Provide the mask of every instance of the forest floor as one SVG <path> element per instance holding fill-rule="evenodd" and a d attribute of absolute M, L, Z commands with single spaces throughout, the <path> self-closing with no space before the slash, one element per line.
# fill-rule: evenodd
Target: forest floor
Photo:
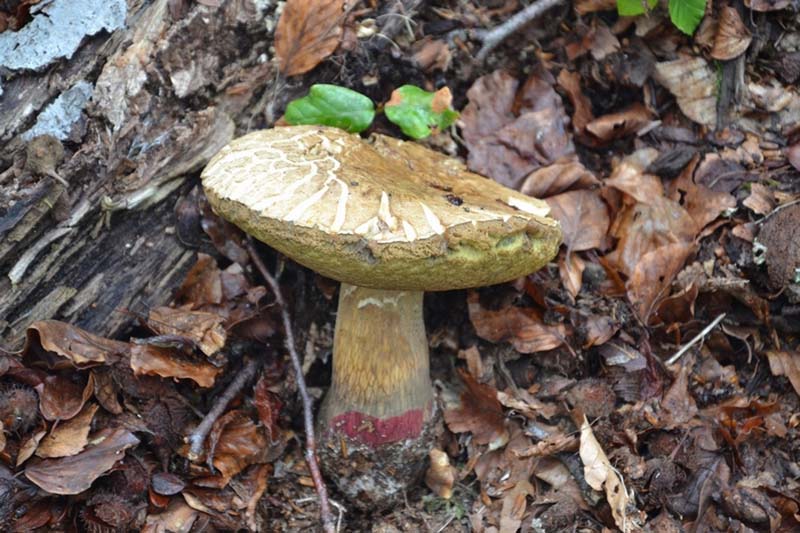
<path fill-rule="evenodd" d="M 519 1 L 357 2 L 344 17 L 325 17 L 326 10 L 342 11 L 343 0 L 308 0 L 284 5 L 284 43 L 274 43 L 281 69 L 303 73 L 287 78 L 286 87 L 301 94 L 313 83 L 341 84 L 384 104 L 396 88 L 410 83 L 431 91 L 447 87 L 460 114 L 457 124 L 420 142 L 463 160 L 471 170 L 547 202 L 563 228 L 564 244 L 548 268 L 499 287 L 426 294 L 425 312 L 433 377 L 445 422 L 437 448 L 449 459 L 408 492 L 405 506 L 383 513 L 360 513 L 329 487 L 333 515 L 347 531 L 515 532 L 544 531 L 800 531 L 800 152 L 800 19 L 795 5 L 782 0 L 710 5 L 693 37 L 678 31 L 663 6 L 642 17 L 618 17 L 613 0 L 579 0 L 554 6 L 477 59 L 486 36 L 475 30 L 498 26 L 527 5 Z M 282 310 L 253 263 L 243 234 L 211 213 L 199 187 L 180 204 L 181 216 L 201 226 L 218 254 L 202 254 L 169 305 L 148 311 L 125 341 L 105 339 L 58 321 L 35 322 L 23 352 L 3 356 L 0 395 L 0 518 L 4 530 L 124 531 L 321 530 L 317 496 L 305 460 L 301 401 L 283 343 Z M 328 387 L 337 284 L 258 247 L 284 290 L 311 396 L 318 401 Z M 215 405 L 222 410 L 197 458 L 184 440 Z M 402 137 L 401 131 L 380 114 L 369 131 Z M 244 386 L 225 394 L 237 376 Z M 273 125 L 267 116 L 252 129 Z"/>

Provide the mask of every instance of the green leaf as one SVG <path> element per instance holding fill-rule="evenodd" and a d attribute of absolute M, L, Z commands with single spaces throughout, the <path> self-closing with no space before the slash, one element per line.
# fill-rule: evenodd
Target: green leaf
<path fill-rule="evenodd" d="M 692 35 L 704 16 L 706 4 L 706 0 L 670 0 L 668 5 L 671 21 L 676 27 L 687 35 Z"/>
<path fill-rule="evenodd" d="M 405 135 L 415 139 L 421 139 L 429 136 L 434 128 L 440 130 L 449 127 L 460 115 L 450 107 L 452 98 L 448 87 L 433 93 L 412 85 L 405 85 L 393 91 L 389 101 L 385 104 L 384 111 L 388 119 L 399 126 Z"/>
<path fill-rule="evenodd" d="M 287 106 L 284 118 L 289 124 L 296 125 L 304 124 L 313 125 L 321 125 L 337 127 L 352 133 L 360 132 L 368 128 L 374 118 L 375 113 L 373 101 L 366 96 L 350 89 L 330 84 L 316 84 L 311 86 L 307 96 L 291 101 Z"/>
<path fill-rule="evenodd" d="M 658 0 L 617 0 L 618 15 L 623 16 L 634 16 L 643 14 L 652 9 L 657 5 Z"/>

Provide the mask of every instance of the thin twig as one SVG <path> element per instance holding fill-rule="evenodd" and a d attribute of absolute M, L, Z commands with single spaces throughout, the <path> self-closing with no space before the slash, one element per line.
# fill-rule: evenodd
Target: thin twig
<path fill-rule="evenodd" d="M 722 313 L 678 351 L 666 361 L 666 364 L 670 365 L 674 363 L 687 351 L 695 344 L 701 340 L 726 317 L 726 313 Z"/>
<path fill-rule="evenodd" d="M 538 0 L 496 27 L 477 34 L 477 37 L 481 40 L 483 44 L 476 57 L 477 61 L 483 61 L 493 49 L 499 45 L 502 41 L 525 25 L 542 15 L 546 11 L 560 4 L 564 3 L 564 0 Z"/>
<path fill-rule="evenodd" d="M 213 407 L 206 415 L 200 423 L 185 440 L 190 444 L 190 448 L 188 457 L 191 461 L 195 461 L 201 457 L 203 453 L 203 444 L 213 425 L 224 412 L 228 405 L 243 388 L 248 381 L 255 375 L 259 365 L 252 359 L 248 359 L 245 365 L 234 379 L 217 399 Z"/>
<path fill-rule="evenodd" d="M 336 533 L 336 528 L 329 504 L 326 486 L 322 477 L 317 459 L 312 409 L 312 403 L 307 390 L 299 357 L 296 350 L 292 327 L 288 311 L 278 283 L 266 268 L 253 245 L 252 239 L 248 239 L 247 248 L 248 252 L 256 267 L 269 286 L 280 309 L 285 332 L 285 345 L 289 354 L 296 376 L 297 383 L 303 406 L 303 414 L 306 439 L 305 457 L 319 498 L 320 514 L 325 533 Z"/>

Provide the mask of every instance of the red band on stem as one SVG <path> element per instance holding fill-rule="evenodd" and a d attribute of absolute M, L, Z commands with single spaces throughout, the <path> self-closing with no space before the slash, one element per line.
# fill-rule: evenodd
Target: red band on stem
<path fill-rule="evenodd" d="M 372 447 L 418 437 L 422 432 L 425 419 L 425 409 L 413 409 L 394 417 L 383 419 L 353 411 L 347 412 L 332 419 L 330 427 L 333 431 L 340 432 L 355 440 Z"/>

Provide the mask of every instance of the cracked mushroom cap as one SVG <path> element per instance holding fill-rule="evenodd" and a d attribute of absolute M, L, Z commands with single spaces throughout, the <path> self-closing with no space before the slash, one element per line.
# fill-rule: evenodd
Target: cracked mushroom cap
<path fill-rule="evenodd" d="M 545 203 L 502 186 L 491 180 L 470 172 L 458 161 L 417 144 L 377 134 L 368 141 L 338 129 L 318 126 L 293 126 L 252 132 L 231 142 L 213 158 L 202 173 L 202 181 L 210 203 L 218 214 L 301 264 L 328 277 L 357 286 L 394 290 L 449 290 L 501 283 L 538 270 L 556 254 L 562 237 L 558 223 L 546 216 L 550 208 Z"/>

